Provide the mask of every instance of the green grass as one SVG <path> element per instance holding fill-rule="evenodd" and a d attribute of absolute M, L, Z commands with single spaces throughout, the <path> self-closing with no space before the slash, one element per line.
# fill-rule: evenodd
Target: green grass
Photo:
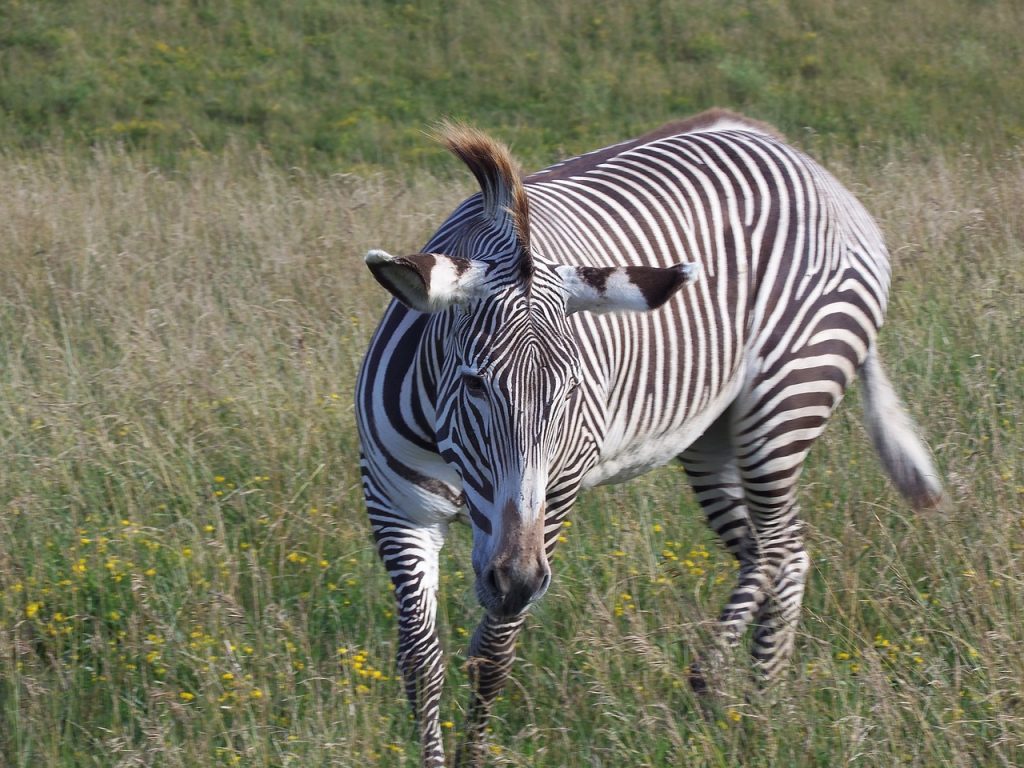
<path fill-rule="evenodd" d="M 854 5 L 807 0 L 712 3 L 705 0 L 638 0 L 634 2 L 451 0 L 375 3 L 310 0 L 286 4 L 249 0 L 231 2 L 62 2 L 10 2 L 0 6 L 0 137 L 6 147 L 85 146 L 118 142 L 149 153 L 166 167 L 234 143 L 263 147 L 280 163 L 331 171 L 366 167 L 442 167 L 442 153 L 422 141 L 422 130 L 445 116 L 466 118 L 507 135 L 530 165 L 547 163 L 564 154 L 590 149 L 713 105 L 726 105 L 750 112 L 802 140 L 810 132 L 828 145 L 873 145 L 897 137 L 998 148 L 1024 138 L 1024 14 L 1013 0 L 865 0 Z"/>
<path fill-rule="evenodd" d="M 772 121 L 831 167 L 877 215 L 894 253 L 893 296 L 881 343 L 885 360 L 947 476 L 949 507 L 915 516 L 885 482 L 861 429 L 856 387 L 811 455 L 801 493 L 814 565 L 793 670 L 776 690 L 751 692 L 744 658 L 730 696 L 703 705 L 687 690 L 684 667 L 705 641 L 731 581 L 732 565 L 706 531 L 678 468 L 584 495 L 556 555 L 553 589 L 532 614 L 491 734 L 497 766 L 995 766 L 1024 764 L 1024 432 L 1024 117 L 1021 7 L 1010 0 L 869 2 L 497 2 L 98 3 L 0 3 L 0 766 L 415 766 L 418 749 L 394 668 L 394 605 L 364 519 L 351 400 L 356 370 L 387 297 L 360 262 L 367 248 L 416 249 L 471 186 L 469 176 L 421 134 L 441 116 L 465 117 L 509 142 L 530 169 L 717 103 Z M 441 623 L 450 662 L 442 719 L 459 724 L 466 698 L 465 647 L 479 613 L 472 590 L 468 531 L 457 528 L 443 557 Z"/>
<path fill-rule="evenodd" d="M 308 176 L 238 152 L 167 174 L 116 151 L 81 161 L 59 153 L 2 159 L 0 249 L 5 255 L 0 430 L 5 463 L 0 528 L 0 753 L 8 765 L 414 765 L 417 746 L 394 672 L 395 619 L 387 581 L 372 549 L 359 490 L 351 400 L 355 371 L 385 297 L 359 262 L 368 246 L 414 248 L 469 187 L 436 180 Z M 556 558 L 554 587 L 530 619 L 516 670 L 494 722 L 495 764 L 530 766 L 663 765 L 787 765 L 1019 765 L 1024 738 L 1021 556 L 1024 551 L 1024 446 L 1018 424 L 1024 416 L 1024 161 L 1016 152 L 991 165 L 957 153 L 908 149 L 879 165 L 838 157 L 833 165 L 882 220 L 895 254 L 894 296 L 882 350 L 948 477 L 950 508 L 914 516 L 886 484 L 861 432 L 855 389 L 811 458 L 802 493 L 815 565 L 794 670 L 779 691 L 718 701 L 706 717 L 686 686 L 683 670 L 726 595 L 733 567 L 705 530 L 678 469 L 584 496 Z M 465 698 L 464 649 L 478 612 L 472 593 L 468 532 L 459 529 L 444 557 L 441 617 L 451 660 L 443 718 L 458 723 Z"/>

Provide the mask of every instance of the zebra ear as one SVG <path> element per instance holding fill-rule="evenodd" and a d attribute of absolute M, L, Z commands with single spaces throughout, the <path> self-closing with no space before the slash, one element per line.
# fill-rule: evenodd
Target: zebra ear
<path fill-rule="evenodd" d="M 685 263 L 663 268 L 639 266 L 600 268 L 591 267 L 561 266 L 557 267 L 567 296 L 567 315 L 579 311 L 588 311 L 600 313 L 623 311 L 646 311 L 660 307 L 682 286 L 695 280 L 699 273 L 699 263 Z"/>
<path fill-rule="evenodd" d="M 441 311 L 454 304 L 466 302 L 482 294 L 486 267 L 480 262 L 438 254 L 422 253 L 401 257 L 392 256 L 384 251 L 374 249 L 366 254 L 365 261 L 377 281 L 401 302 L 412 309 L 426 313 Z"/>

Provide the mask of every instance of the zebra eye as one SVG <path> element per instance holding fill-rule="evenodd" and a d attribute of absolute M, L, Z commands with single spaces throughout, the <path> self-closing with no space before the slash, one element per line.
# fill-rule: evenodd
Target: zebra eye
<path fill-rule="evenodd" d="M 477 396 L 481 396 L 485 394 L 485 383 L 483 377 L 477 374 L 469 373 L 463 374 L 463 382 L 466 389 L 471 395 Z"/>

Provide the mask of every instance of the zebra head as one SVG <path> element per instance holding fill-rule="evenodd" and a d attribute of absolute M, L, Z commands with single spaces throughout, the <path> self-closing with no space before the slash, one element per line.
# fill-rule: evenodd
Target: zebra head
<path fill-rule="evenodd" d="M 365 261 L 379 283 L 408 308 L 434 316 L 432 343 L 420 353 L 438 356 L 433 362 L 435 433 L 439 454 L 459 475 L 474 535 L 473 558 L 477 593 L 483 608 L 498 616 L 516 616 L 545 592 L 551 578 L 546 546 L 555 534 L 545 530 L 546 504 L 555 478 L 549 477 L 560 450 L 578 433 L 579 398 L 587 396 L 580 350 L 569 318 L 574 312 L 645 311 L 661 306 L 683 285 L 696 277 L 695 263 L 667 267 L 587 267 L 552 263 L 531 248 L 527 196 L 517 167 L 505 147 L 469 127 L 448 125 L 440 139 L 471 168 L 483 192 L 464 203 L 430 241 L 425 252 L 397 258 L 381 250 L 370 250 Z"/>

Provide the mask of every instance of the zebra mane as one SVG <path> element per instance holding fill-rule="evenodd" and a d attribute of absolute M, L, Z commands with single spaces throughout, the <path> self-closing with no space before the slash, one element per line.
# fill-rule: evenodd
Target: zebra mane
<path fill-rule="evenodd" d="M 528 201 L 521 178 L 521 169 L 505 145 L 474 128 L 462 123 L 445 121 L 439 125 L 435 132 L 436 138 L 451 152 L 464 162 L 475 177 L 482 191 L 485 214 L 489 220 L 500 226 L 510 223 L 519 248 L 519 273 L 528 278 L 533 272 L 533 265 L 530 249 L 528 214 Z"/>
<path fill-rule="evenodd" d="M 771 125 L 722 108 L 712 108 L 696 115 L 667 123 L 640 136 L 561 161 L 547 168 L 534 172 L 526 181 L 552 181 L 569 178 L 592 170 L 601 164 L 638 147 L 681 135 L 712 131 L 738 130 L 763 134 L 784 142 L 786 138 Z"/>
<path fill-rule="evenodd" d="M 743 130 L 766 134 L 780 141 L 786 141 L 785 136 L 776 128 L 769 124 L 723 108 L 715 107 L 681 120 L 670 122 L 638 138 L 636 143 L 643 143 L 675 135 L 712 130 Z"/>

